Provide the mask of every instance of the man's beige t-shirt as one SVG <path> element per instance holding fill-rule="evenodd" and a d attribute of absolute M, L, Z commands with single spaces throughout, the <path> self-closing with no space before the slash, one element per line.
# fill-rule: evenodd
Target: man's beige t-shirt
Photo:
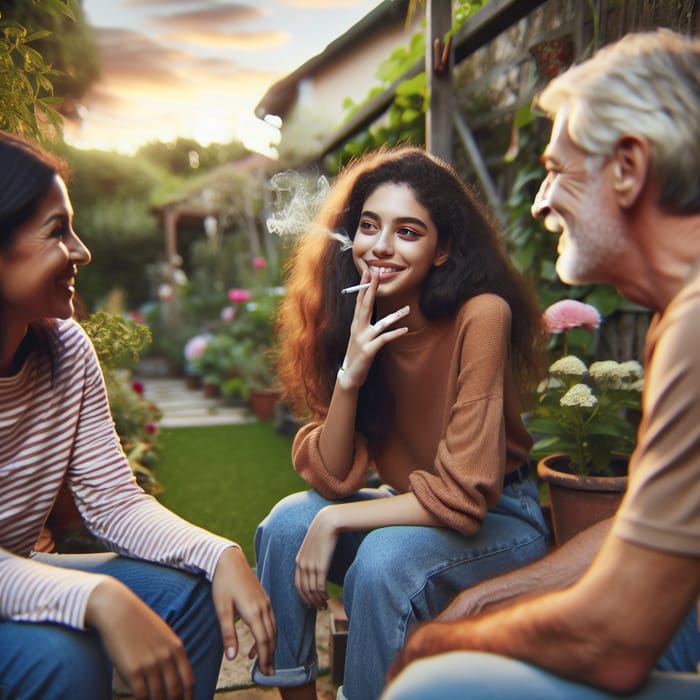
<path fill-rule="evenodd" d="M 637 447 L 630 461 L 630 477 L 628 490 L 613 527 L 613 532 L 625 540 L 667 552 L 700 557 L 700 260 L 695 265 L 685 285 L 662 314 L 655 317 L 647 335 L 645 383 L 643 398 L 643 417 L 639 431 Z"/>

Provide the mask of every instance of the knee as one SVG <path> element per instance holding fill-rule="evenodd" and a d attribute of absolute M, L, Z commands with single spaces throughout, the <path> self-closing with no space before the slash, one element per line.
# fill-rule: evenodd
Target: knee
<path fill-rule="evenodd" d="M 283 543 L 286 548 L 291 542 L 301 543 L 307 532 L 312 520 L 321 508 L 329 503 L 313 490 L 290 495 L 278 502 L 257 528 L 255 539 L 256 552 L 260 553 L 261 548 L 270 546 L 277 542 Z"/>
<path fill-rule="evenodd" d="M 362 601 L 363 607 L 377 605 L 385 608 L 390 599 L 400 596 L 400 591 L 405 591 L 407 583 L 402 580 L 406 569 L 406 550 L 389 544 L 383 534 L 391 528 L 383 528 L 369 533 L 360 546 L 357 555 L 349 568 L 343 583 L 344 602 L 349 615 L 352 607 L 353 596 Z"/>

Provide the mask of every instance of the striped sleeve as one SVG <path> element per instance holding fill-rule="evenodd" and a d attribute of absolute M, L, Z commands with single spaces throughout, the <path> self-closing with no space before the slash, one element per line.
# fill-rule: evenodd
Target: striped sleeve
<path fill-rule="evenodd" d="M 0 548 L 0 617 L 16 621 L 39 622 L 52 622 L 83 630 L 86 609 L 89 596 L 99 583 L 105 580 L 105 576 L 54 567 L 14 555 Z"/>
<path fill-rule="evenodd" d="M 222 552 L 236 544 L 184 521 L 144 492 L 136 483 L 114 427 L 101 370 L 90 341 L 77 323 L 69 321 L 59 324 L 60 363 L 53 382 L 49 363 L 30 358 L 17 376 L 0 379 L 0 618 L 54 622 L 82 629 L 89 595 L 103 578 L 93 574 L 49 566 L 28 558 L 63 482 L 69 485 L 85 523 L 114 552 L 201 574 L 211 580 Z"/>
<path fill-rule="evenodd" d="M 220 556 L 224 549 L 235 545 L 231 541 L 208 532 L 187 522 L 168 510 L 138 486 L 122 449 L 111 417 L 104 383 L 97 359 L 88 341 L 84 364 L 82 400 L 68 475 L 68 482 L 87 527 L 114 551 L 196 573 L 203 573 L 211 580 Z"/>

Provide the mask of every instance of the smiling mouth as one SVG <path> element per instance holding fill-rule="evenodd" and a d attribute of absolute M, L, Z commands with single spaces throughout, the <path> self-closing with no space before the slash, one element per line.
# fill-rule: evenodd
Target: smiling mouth
<path fill-rule="evenodd" d="M 377 272 L 381 278 L 385 276 L 399 272 L 401 268 L 388 267 L 372 265 L 369 265 L 368 267 L 370 271 Z"/>
<path fill-rule="evenodd" d="M 57 286 L 58 286 L 72 293 L 75 293 L 75 278 L 65 278 L 63 279 L 57 280 Z"/>

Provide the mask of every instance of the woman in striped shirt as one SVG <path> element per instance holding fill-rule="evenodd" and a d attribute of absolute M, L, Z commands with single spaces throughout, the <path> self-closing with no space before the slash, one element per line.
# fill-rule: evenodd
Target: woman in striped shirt
<path fill-rule="evenodd" d="M 137 698 L 212 698 L 224 649 L 230 659 L 239 651 L 233 619 L 237 613 L 251 627 L 260 664 L 270 673 L 276 633 L 270 602 L 237 544 L 197 528 L 168 511 L 136 485 L 114 429 L 101 373 L 93 348 L 79 325 L 73 321 L 76 268 L 90 262 L 90 254 L 72 228 L 73 213 L 60 161 L 24 139 L 0 132 L 0 697 L 94 699 L 111 698 L 112 669 L 116 667 Z M 35 553 L 33 547 L 63 483 L 70 489 L 86 525 L 111 550 L 108 554 L 71 555 Z"/>

